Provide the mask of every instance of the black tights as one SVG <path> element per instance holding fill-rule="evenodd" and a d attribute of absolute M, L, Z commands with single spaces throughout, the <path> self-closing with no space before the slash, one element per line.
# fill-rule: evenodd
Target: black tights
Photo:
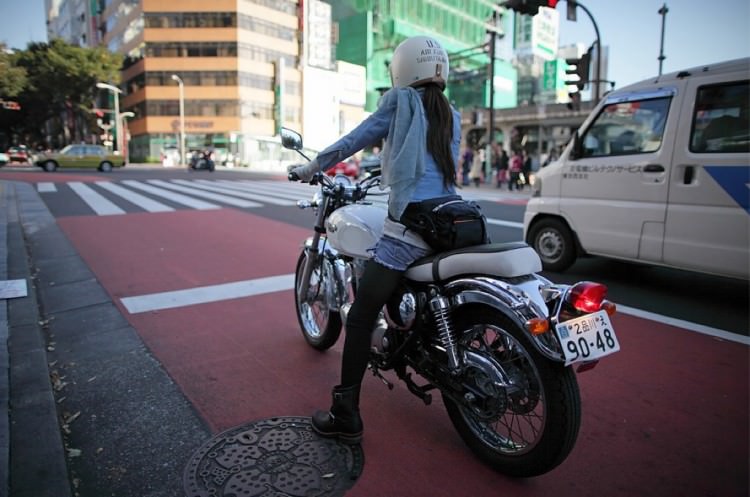
<path fill-rule="evenodd" d="M 380 311 L 391 295 L 397 288 L 404 272 L 388 268 L 372 260 L 368 260 L 365 266 L 364 273 L 357 287 L 357 294 L 348 315 L 346 325 L 346 334 L 342 358 L 341 387 L 348 387 L 361 384 L 368 363 L 371 340 L 371 334 Z"/>

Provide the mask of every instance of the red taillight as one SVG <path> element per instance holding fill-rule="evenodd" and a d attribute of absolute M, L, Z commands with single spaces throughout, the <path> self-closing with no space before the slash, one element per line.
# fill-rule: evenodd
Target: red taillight
<path fill-rule="evenodd" d="M 607 292 L 607 287 L 602 284 L 586 281 L 574 284 L 569 291 L 566 299 L 568 303 L 581 312 L 590 313 L 599 311 L 605 299 Z"/>

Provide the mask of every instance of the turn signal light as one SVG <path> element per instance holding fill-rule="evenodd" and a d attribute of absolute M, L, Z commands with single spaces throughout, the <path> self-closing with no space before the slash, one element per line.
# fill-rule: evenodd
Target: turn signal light
<path fill-rule="evenodd" d="M 607 294 L 607 287 L 603 284 L 587 281 L 583 281 L 572 286 L 567 295 L 567 302 L 579 311 L 586 313 L 592 313 L 600 310 Z"/>
<path fill-rule="evenodd" d="M 601 305 L 600 308 L 601 310 L 605 310 L 610 317 L 614 315 L 616 312 L 616 304 L 610 301 L 606 300 L 604 300 Z"/>
<path fill-rule="evenodd" d="M 541 318 L 532 318 L 525 323 L 525 328 L 533 335 L 540 335 L 546 333 L 549 329 L 549 323 L 547 319 Z"/>

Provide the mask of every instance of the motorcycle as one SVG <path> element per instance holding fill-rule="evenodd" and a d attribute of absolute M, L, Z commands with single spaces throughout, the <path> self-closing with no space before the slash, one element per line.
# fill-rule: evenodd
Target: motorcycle
<path fill-rule="evenodd" d="M 194 151 L 191 157 L 189 165 L 191 170 L 200 170 L 205 169 L 211 172 L 215 171 L 215 164 L 212 151 L 207 150 L 201 151 Z"/>
<path fill-rule="evenodd" d="M 543 265 L 535 251 L 522 241 L 481 245 L 432 255 L 414 262 L 407 270 L 400 287 L 384 307 L 372 333 L 369 368 L 390 390 L 395 386 L 382 373 L 392 370 L 411 392 L 430 405 L 433 389 L 439 392 L 454 428 L 478 457 L 499 472 L 518 478 L 545 474 L 563 462 L 576 443 L 581 417 L 581 404 L 576 373 L 592 369 L 601 358 L 618 351 L 620 347 L 610 320 L 617 307 L 606 299 L 606 286 L 591 281 L 560 286 L 539 275 Z M 299 208 L 316 210 L 314 233 L 303 245 L 295 270 L 295 307 L 302 334 L 309 345 L 322 352 L 334 345 L 339 338 L 371 248 L 381 235 L 387 211 L 385 205 L 367 200 L 371 190 L 380 184 L 380 176 L 372 176 L 356 183 L 342 175 L 334 178 L 317 172 L 309 184 L 321 186 L 310 201 L 298 201 Z M 283 147 L 302 153 L 302 136 L 284 127 L 281 134 Z M 420 385 L 409 369 L 425 381 Z M 300 179 L 291 171 L 289 181 Z"/>

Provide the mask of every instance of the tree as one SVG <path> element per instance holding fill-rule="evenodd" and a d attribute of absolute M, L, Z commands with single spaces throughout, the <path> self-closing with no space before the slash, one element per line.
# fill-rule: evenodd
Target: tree
<path fill-rule="evenodd" d="M 122 65 L 122 55 L 111 53 L 102 47 L 84 48 L 67 43 L 59 39 L 54 39 L 48 43 L 30 43 L 26 49 L 13 54 L 14 65 L 26 71 L 27 85 L 17 97 L 21 105 L 21 120 L 12 131 L 23 136 L 24 142 L 43 144 L 47 146 L 60 147 L 67 143 L 80 141 L 89 136 L 89 130 L 95 130 L 95 117 L 92 113 L 95 99 L 100 91 L 95 87 L 98 81 L 119 83 L 119 71 Z"/>
<path fill-rule="evenodd" d="M 16 97 L 22 92 L 26 85 L 26 71 L 21 67 L 16 67 L 11 60 L 11 55 L 7 50 L 5 44 L 0 43 L 0 98 L 8 99 Z"/>

